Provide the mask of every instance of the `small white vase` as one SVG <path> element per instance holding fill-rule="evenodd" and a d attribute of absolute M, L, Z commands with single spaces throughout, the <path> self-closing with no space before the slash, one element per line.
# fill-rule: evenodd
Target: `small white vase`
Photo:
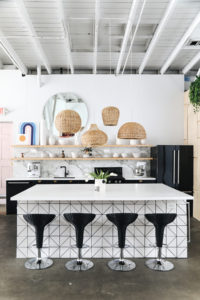
<path fill-rule="evenodd" d="M 46 145 L 47 143 L 47 130 L 46 123 L 44 119 L 43 118 L 40 122 L 40 145 Z"/>
<path fill-rule="evenodd" d="M 104 179 L 95 179 L 95 191 L 104 192 L 106 191 L 106 180 Z"/>
<path fill-rule="evenodd" d="M 50 146 L 51 145 L 55 145 L 56 141 L 56 139 L 54 135 L 50 135 L 48 141 Z"/>

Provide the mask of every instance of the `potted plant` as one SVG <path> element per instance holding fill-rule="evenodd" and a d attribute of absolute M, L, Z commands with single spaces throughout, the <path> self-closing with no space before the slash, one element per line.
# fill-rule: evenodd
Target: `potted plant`
<path fill-rule="evenodd" d="M 189 97 L 190 101 L 194 108 L 194 111 L 195 113 L 199 111 L 200 107 L 200 76 L 197 76 L 195 81 L 191 83 L 189 93 Z"/>
<path fill-rule="evenodd" d="M 104 172 L 101 170 L 99 171 L 90 173 L 90 177 L 91 175 L 95 180 L 95 191 L 105 191 L 106 187 L 106 183 L 108 178 L 111 176 L 116 176 L 118 175 L 114 173 Z"/>

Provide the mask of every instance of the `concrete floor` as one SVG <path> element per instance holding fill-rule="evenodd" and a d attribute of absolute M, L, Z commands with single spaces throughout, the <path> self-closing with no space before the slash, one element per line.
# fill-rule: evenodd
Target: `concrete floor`
<path fill-rule="evenodd" d="M 144 259 L 134 259 L 138 267 L 134 271 L 126 273 L 114 272 L 108 269 L 106 265 L 107 260 L 94 260 L 95 264 L 95 268 L 83 273 L 68 272 L 64 267 L 66 259 L 54 259 L 54 264 L 52 268 L 39 271 L 31 271 L 24 268 L 25 259 L 15 259 L 15 238 L 16 220 L 15 216 L 0 216 L 0 300 L 30 300 L 34 299 L 41 300 L 58 300 L 62 299 L 71 300 L 91 300 L 109 299 L 122 300 L 147 300 L 167 299 L 174 300 L 200 300 L 200 223 L 192 219 L 192 242 L 189 248 L 189 259 L 185 259 L 173 260 L 175 266 L 175 270 L 167 273 L 154 272 L 148 269 L 144 265 Z"/>

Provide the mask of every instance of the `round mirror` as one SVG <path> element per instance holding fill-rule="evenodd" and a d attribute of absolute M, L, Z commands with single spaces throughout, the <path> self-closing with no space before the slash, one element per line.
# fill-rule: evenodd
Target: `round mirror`
<path fill-rule="evenodd" d="M 44 107 L 43 114 L 43 118 L 45 119 L 47 128 L 52 135 L 59 136 L 59 133 L 55 126 L 55 119 L 58 113 L 59 113 L 64 110 L 71 110 L 76 111 L 79 115 L 81 119 L 81 130 L 86 126 L 88 118 L 88 112 L 87 107 L 83 100 L 77 95 L 73 93 L 58 93 L 49 98 L 46 103 Z"/>

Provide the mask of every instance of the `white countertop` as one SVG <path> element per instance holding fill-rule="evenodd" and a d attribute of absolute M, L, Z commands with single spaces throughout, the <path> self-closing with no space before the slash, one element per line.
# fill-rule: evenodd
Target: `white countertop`
<path fill-rule="evenodd" d="M 26 181 L 31 180 L 29 181 L 38 180 L 50 180 L 48 181 L 55 180 L 84 180 L 87 178 L 82 177 L 78 177 L 72 178 L 68 177 L 64 178 L 60 177 L 40 177 L 36 178 L 32 177 L 13 177 L 11 178 L 7 178 L 6 181 Z M 154 180 L 157 178 L 152 177 L 148 177 L 136 176 L 134 177 L 127 177 L 126 180 Z"/>
<path fill-rule="evenodd" d="M 168 185 L 153 183 L 155 184 L 138 184 L 107 184 L 105 192 L 94 192 L 94 184 L 81 185 L 79 184 L 59 184 L 59 186 L 54 184 L 43 185 L 43 184 L 36 185 L 18 194 L 11 198 L 11 200 L 24 201 L 80 201 L 136 201 L 159 200 L 169 200 L 167 201 L 176 200 L 192 200 L 193 197 L 174 189 L 167 186 Z"/>

